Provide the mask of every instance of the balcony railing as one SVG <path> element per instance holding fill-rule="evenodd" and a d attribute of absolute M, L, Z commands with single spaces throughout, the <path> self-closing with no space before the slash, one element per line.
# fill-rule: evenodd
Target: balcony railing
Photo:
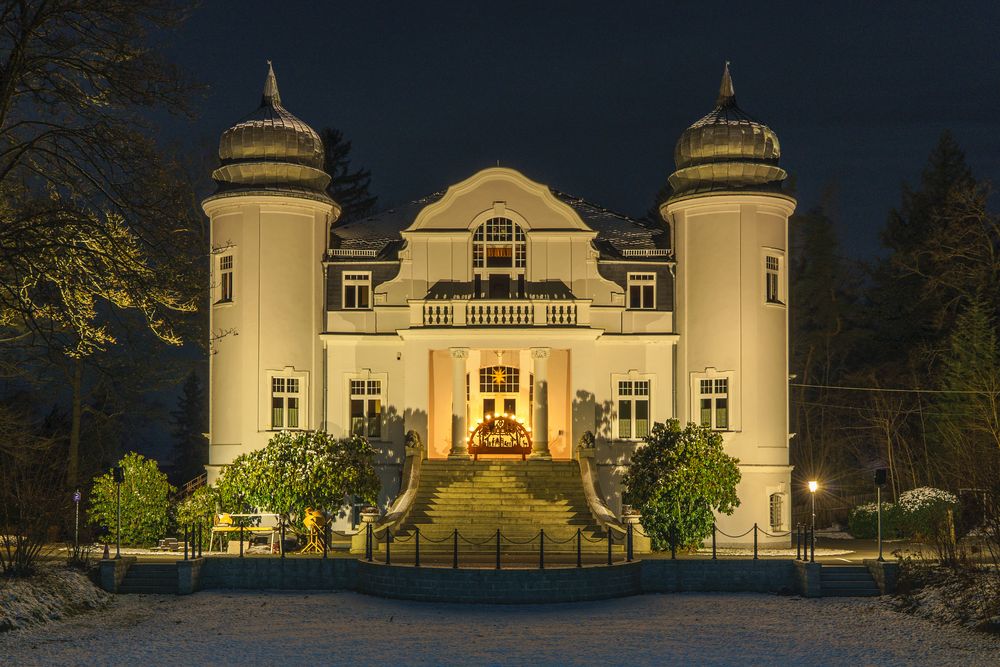
<path fill-rule="evenodd" d="M 411 301 L 411 326 L 439 327 L 444 326 L 495 327 L 565 326 L 585 326 L 589 324 L 589 301 L 513 300 L 477 300 L 425 301 Z"/>
<path fill-rule="evenodd" d="M 671 250 L 666 248 L 655 248 L 653 249 L 624 249 L 620 251 L 623 257 L 667 257 L 671 256 Z"/>

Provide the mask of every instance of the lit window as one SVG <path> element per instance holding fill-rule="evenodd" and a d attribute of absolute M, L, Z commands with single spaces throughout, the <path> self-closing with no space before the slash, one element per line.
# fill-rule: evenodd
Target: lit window
<path fill-rule="evenodd" d="M 343 309 L 371 309 L 371 272 L 355 273 L 343 272 Z"/>
<path fill-rule="evenodd" d="M 629 273 L 627 278 L 628 282 L 628 309 L 655 309 L 655 292 L 656 278 L 655 274 L 645 273 Z"/>
<path fill-rule="evenodd" d="M 783 503 L 782 494 L 778 493 L 774 493 L 769 496 L 770 519 L 770 524 L 772 531 L 779 531 L 782 527 L 782 507 Z"/>
<path fill-rule="evenodd" d="M 729 382 L 728 378 L 699 379 L 699 424 L 717 430 L 728 430 L 730 425 L 729 410 Z"/>
<path fill-rule="evenodd" d="M 616 392 L 617 414 L 617 438 L 622 439 L 640 439 L 646 437 L 650 430 L 650 380 L 622 380 L 617 382 Z"/>
<path fill-rule="evenodd" d="M 276 377 L 271 379 L 271 429 L 281 429 L 285 428 L 296 429 L 301 427 L 300 410 L 301 401 L 300 388 L 300 379 L 295 377 Z"/>
<path fill-rule="evenodd" d="M 518 393 L 519 389 L 519 370 L 517 367 L 503 366 L 492 366 L 480 368 L 480 393 Z"/>
<path fill-rule="evenodd" d="M 374 438 L 381 438 L 382 432 L 383 402 L 383 384 L 381 380 L 363 379 L 351 379 L 350 384 L 350 401 L 349 405 L 350 431 L 352 435 Z"/>
<path fill-rule="evenodd" d="M 234 255 L 231 253 L 223 255 L 218 255 L 216 261 L 217 288 L 216 291 L 216 303 L 225 303 L 232 302 L 234 297 Z"/>
<path fill-rule="evenodd" d="M 490 219 L 475 229 L 473 236 L 472 263 L 474 271 L 474 291 L 477 298 L 485 297 L 483 282 L 489 282 L 489 297 L 506 299 L 515 296 L 524 296 L 524 270 L 526 266 L 527 252 L 526 235 L 521 227 L 508 218 L 497 217 Z M 512 294 L 511 281 L 517 279 L 517 295 Z M 514 269 L 496 273 L 493 269 Z"/>
<path fill-rule="evenodd" d="M 767 303 L 778 304 L 784 304 L 784 299 L 782 277 L 782 259 L 780 255 L 768 253 L 764 258 L 765 300 Z"/>

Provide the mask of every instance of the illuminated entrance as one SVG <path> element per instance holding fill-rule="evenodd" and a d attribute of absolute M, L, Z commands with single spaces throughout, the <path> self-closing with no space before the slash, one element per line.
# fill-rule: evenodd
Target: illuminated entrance
<path fill-rule="evenodd" d="M 532 451 L 532 446 L 530 434 L 530 427 L 526 427 L 519 418 L 508 415 L 493 416 L 488 414 L 485 419 L 477 424 L 473 430 L 469 439 L 468 450 L 477 462 L 480 454 L 491 454 L 500 455 L 519 454 L 523 461 Z"/>

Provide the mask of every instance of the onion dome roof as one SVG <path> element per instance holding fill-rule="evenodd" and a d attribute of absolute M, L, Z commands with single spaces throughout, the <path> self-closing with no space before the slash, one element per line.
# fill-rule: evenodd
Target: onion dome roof
<path fill-rule="evenodd" d="M 788 173 L 779 167 L 780 147 L 777 135 L 767 126 L 753 119 L 737 105 L 728 61 L 725 67 L 715 108 L 684 131 L 677 143 L 674 154 L 676 171 L 668 178 L 673 191 L 671 198 L 701 192 L 727 190 L 779 190 Z"/>
<path fill-rule="evenodd" d="M 268 60 L 268 72 L 260 105 L 258 109 L 222 134 L 219 147 L 220 167 L 212 173 L 220 193 L 227 191 L 265 190 L 288 191 L 330 199 L 325 191 L 331 177 L 323 171 L 324 147 L 318 133 L 283 107 L 273 68 Z"/>

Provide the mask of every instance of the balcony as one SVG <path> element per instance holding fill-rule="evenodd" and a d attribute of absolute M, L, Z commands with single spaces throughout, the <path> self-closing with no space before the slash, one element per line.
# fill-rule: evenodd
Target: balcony
<path fill-rule="evenodd" d="M 508 327 L 558 326 L 562 327 L 589 326 L 590 300 L 544 300 L 522 299 L 517 300 L 454 299 L 450 300 L 410 300 L 410 326 L 417 327 Z"/>

